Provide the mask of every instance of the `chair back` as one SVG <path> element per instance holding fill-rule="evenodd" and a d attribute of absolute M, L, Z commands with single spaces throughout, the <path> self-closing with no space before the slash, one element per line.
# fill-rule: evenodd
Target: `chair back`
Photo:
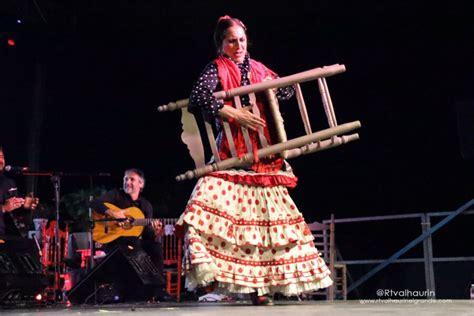
<path fill-rule="evenodd" d="M 162 233 L 156 238 L 161 242 L 163 251 L 163 263 L 165 268 L 166 286 L 167 293 L 176 297 L 176 301 L 179 302 L 181 289 L 182 253 L 183 251 L 182 238 L 176 234 L 175 226 L 178 218 L 162 218 L 160 220 L 163 226 Z"/>
<path fill-rule="evenodd" d="M 42 263 L 45 270 L 49 267 L 53 267 L 59 263 L 61 273 L 64 273 L 65 267 L 64 261 L 63 259 L 67 257 L 68 253 L 68 242 L 69 230 L 67 224 L 65 230 L 59 230 L 59 239 L 60 249 L 57 249 L 57 242 L 56 227 L 57 223 L 55 220 L 51 220 L 47 225 L 42 228 Z"/>
<path fill-rule="evenodd" d="M 330 225 L 317 222 L 309 223 L 308 222 L 308 226 L 314 238 L 314 244 L 323 259 L 329 264 L 330 250 Z"/>
<path fill-rule="evenodd" d="M 176 218 L 163 218 L 159 220 L 162 222 L 163 228 L 162 233 L 158 236 L 158 240 L 162 243 L 163 251 L 163 262 L 165 266 L 170 265 L 177 264 L 182 257 L 182 240 L 176 236 L 175 232 Z"/>
<path fill-rule="evenodd" d="M 328 288 L 323 292 L 319 291 L 311 294 L 315 295 L 326 295 L 326 300 L 334 300 L 337 295 L 342 295 L 343 299 L 347 299 L 347 269 L 345 264 L 336 264 L 336 256 L 337 250 L 335 240 L 335 229 L 334 214 L 331 214 L 331 219 L 329 224 L 317 222 L 309 223 L 308 226 L 314 237 L 314 244 L 321 256 L 328 265 L 331 273 L 334 284 Z"/>

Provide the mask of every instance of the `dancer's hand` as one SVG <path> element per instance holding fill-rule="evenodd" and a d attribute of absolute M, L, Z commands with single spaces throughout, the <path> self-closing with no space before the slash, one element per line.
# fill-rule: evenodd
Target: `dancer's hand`
<path fill-rule="evenodd" d="M 265 127 L 266 123 L 262 118 L 250 112 L 251 106 L 243 107 L 239 109 L 236 109 L 230 106 L 223 105 L 225 106 L 219 110 L 219 115 L 225 118 L 229 118 L 233 119 L 243 126 L 250 129 L 255 131 L 262 127 Z"/>

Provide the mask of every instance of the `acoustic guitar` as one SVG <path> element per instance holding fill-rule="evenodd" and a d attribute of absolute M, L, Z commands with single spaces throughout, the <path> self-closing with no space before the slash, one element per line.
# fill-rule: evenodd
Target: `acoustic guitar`
<path fill-rule="evenodd" d="M 94 228 L 92 233 L 94 241 L 104 244 L 111 242 L 120 237 L 138 237 L 142 234 L 145 225 L 151 224 L 154 221 L 159 221 L 158 219 L 150 218 L 146 218 L 141 210 L 136 207 L 131 207 L 124 209 L 126 218 L 122 221 L 118 221 L 105 214 L 101 214 L 97 212 L 93 212 L 92 217 L 94 224 Z M 107 208 L 115 212 L 121 211 L 122 209 L 110 203 L 103 203 Z M 117 225 L 123 222 L 122 226 Z"/>

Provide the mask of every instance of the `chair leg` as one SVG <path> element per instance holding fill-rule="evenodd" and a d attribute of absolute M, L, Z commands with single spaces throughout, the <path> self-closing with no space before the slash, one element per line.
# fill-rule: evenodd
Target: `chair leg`
<path fill-rule="evenodd" d="M 342 271 L 343 272 L 342 279 L 342 288 L 343 300 L 347 300 L 347 267 L 348 266 L 344 265 Z"/>
<path fill-rule="evenodd" d="M 176 290 L 177 294 L 176 298 L 177 297 L 176 301 L 179 302 L 180 302 L 181 285 L 181 276 L 180 271 L 178 271 L 177 280 L 177 285 Z"/>
<path fill-rule="evenodd" d="M 334 301 L 334 295 L 336 291 L 336 285 L 334 282 L 334 284 L 330 286 L 327 290 L 328 291 L 327 300 L 330 301 Z"/>
<path fill-rule="evenodd" d="M 172 295 L 171 280 L 171 274 L 168 270 L 166 273 L 166 292 L 169 294 L 167 295 Z"/>

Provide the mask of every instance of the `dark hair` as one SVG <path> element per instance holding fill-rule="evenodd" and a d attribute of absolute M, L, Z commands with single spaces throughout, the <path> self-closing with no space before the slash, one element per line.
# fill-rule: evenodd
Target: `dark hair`
<path fill-rule="evenodd" d="M 222 45 L 225 35 L 226 30 L 231 27 L 236 25 L 240 26 L 247 34 L 247 29 L 243 22 L 236 18 L 233 18 L 227 15 L 226 15 L 219 18 L 215 28 L 213 37 L 214 39 L 214 43 L 216 47 L 218 54 L 222 53 L 221 52 Z"/>

